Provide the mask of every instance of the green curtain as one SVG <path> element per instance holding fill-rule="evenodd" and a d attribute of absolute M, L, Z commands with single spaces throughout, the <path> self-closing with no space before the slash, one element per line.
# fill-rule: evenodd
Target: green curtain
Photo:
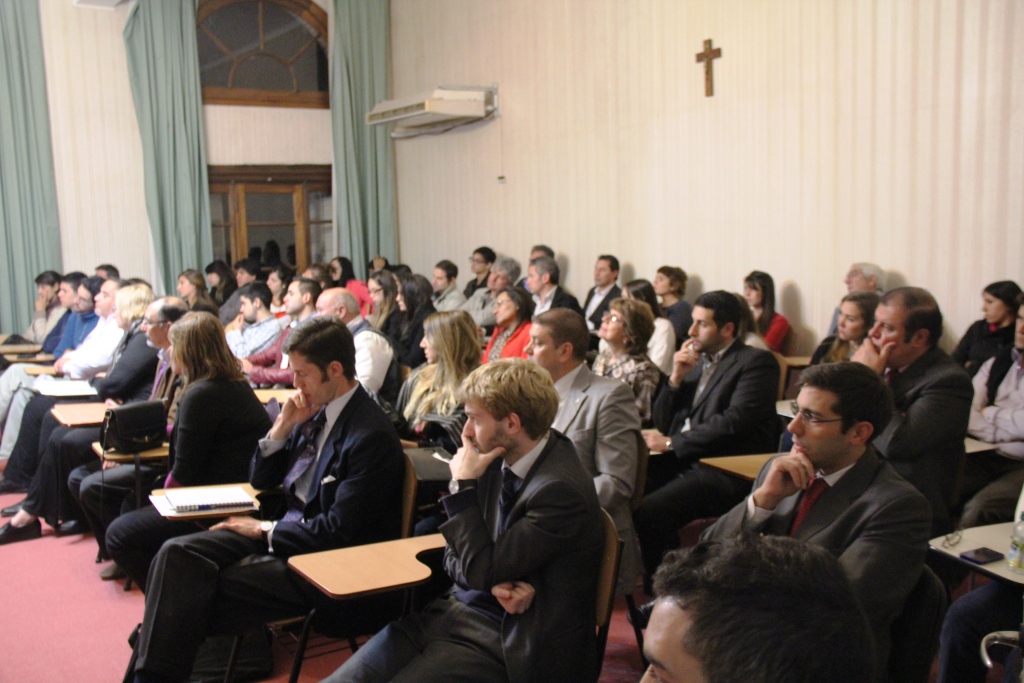
<path fill-rule="evenodd" d="M 173 292 L 178 274 L 188 268 L 202 268 L 213 259 L 209 191 L 203 125 L 202 98 L 197 49 L 195 3 L 187 1 L 139 0 L 129 13 L 123 33 L 127 55 L 129 76 L 142 142 L 144 165 L 144 184 L 150 228 L 159 271 L 154 277 L 154 282 L 161 282 L 167 292 Z"/>
<path fill-rule="evenodd" d="M 41 32 L 38 3 L 34 0 L 0 1 L 0 272 L 0 329 L 7 333 L 21 332 L 28 326 L 36 297 L 35 276 L 45 270 L 62 270 L 61 241 L 58 216 Z"/>
<path fill-rule="evenodd" d="M 398 256 L 394 166 L 392 142 L 384 126 L 367 127 L 364 116 L 378 101 L 387 99 L 389 86 L 389 5 L 387 0 L 334 0 L 334 32 L 330 82 L 335 174 L 335 246 L 340 254 L 352 259 L 357 278 L 365 275 L 367 262 L 378 253 L 394 262 Z"/>

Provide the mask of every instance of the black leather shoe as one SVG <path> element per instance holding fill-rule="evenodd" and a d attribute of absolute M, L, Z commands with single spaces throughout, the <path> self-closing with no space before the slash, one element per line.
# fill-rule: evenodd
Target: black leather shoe
<path fill-rule="evenodd" d="M 19 511 L 21 510 L 24 500 L 23 500 L 10 506 L 3 508 L 0 512 L 0 516 L 7 518 L 12 517 Z"/>
<path fill-rule="evenodd" d="M 8 544 L 26 540 L 30 540 L 40 538 L 42 534 L 40 521 L 37 519 L 30 523 L 20 527 L 15 527 L 9 522 L 0 527 L 0 544 Z"/>
<path fill-rule="evenodd" d="M 61 537 L 82 534 L 89 532 L 89 526 L 82 521 L 78 520 L 69 520 L 61 523 L 56 530 L 56 536 Z"/>
<path fill-rule="evenodd" d="M 17 493 L 27 493 L 27 489 L 23 486 L 10 481 L 4 478 L 0 480 L 0 494 Z"/>
<path fill-rule="evenodd" d="M 627 618 L 629 622 L 638 628 L 642 629 L 646 629 L 655 604 L 653 600 L 637 607 L 635 613 L 628 613 Z"/>

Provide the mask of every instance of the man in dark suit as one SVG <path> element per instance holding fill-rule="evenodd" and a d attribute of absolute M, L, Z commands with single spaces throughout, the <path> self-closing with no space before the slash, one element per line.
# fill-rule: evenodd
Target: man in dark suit
<path fill-rule="evenodd" d="M 389 625 L 325 681 L 329 683 L 410 680 L 426 683 L 457 680 L 554 682 L 594 679 L 594 606 L 598 567 L 603 544 L 599 506 L 592 479 L 582 468 L 570 441 L 550 428 L 559 400 L 547 372 L 523 359 L 505 359 L 483 365 L 468 376 L 459 390 L 467 415 L 462 448 L 451 462 L 452 494 L 443 500 L 450 519 L 439 528 L 447 542 L 444 565 L 455 585 L 447 595 L 431 603 L 422 613 L 411 615 Z"/>
<path fill-rule="evenodd" d="M 552 258 L 544 256 L 532 260 L 528 268 L 527 283 L 536 305 L 533 315 L 538 315 L 554 308 L 567 308 L 582 315 L 582 311 L 576 298 L 560 287 L 560 269 L 556 261 Z"/>
<path fill-rule="evenodd" d="M 838 558 L 871 625 L 876 645 L 876 678 L 882 679 L 888 659 L 890 629 L 922 571 L 932 519 L 926 499 L 879 456 L 870 443 L 893 413 L 891 394 L 876 374 L 857 364 L 846 362 L 814 366 L 803 374 L 796 414 L 788 429 L 794 436 L 793 452 L 774 457 L 760 471 L 751 495 L 708 529 L 703 537 L 713 539 L 748 532 L 790 536 L 826 548 Z"/>
<path fill-rule="evenodd" d="M 718 470 L 699 466 L 698 459 L 705 457 L 776 452 L 782 427 L 775 408 L 780 368 L 771 353 L 745 345 L 735 334 L 743 312 L 734 294 L 719 290 L 703 294 L 695 303 L 690 337 L 675 355 L 672 374 L 654 404 L 654 421 L 660 432 L 644 435 L 651 452 L 667 454 L 652 458 L 649 491 L 635 517 L 648 580 L 667 550 L 678 546 L 678 529 L 696 519 L 723 514 L 749 493 L 749 484 Z"/>
<path fill-rule="evenodd" d="M 287 509 L 277 521 L 262 521 L 249 517 L 231 517 L 206 531 L 166 541 L 151 566 L 146 595 L 146 611 L 137 643 L 137 681 L 184 681 L 190 672 L 195 654 L 207 635 L 236 634 L 270 620 L 303 614 L 313 607 L 331 609 L 331 600 L 287 569 L 288 556 L 397 538 L 401 527 L 401 498 L 404 463 L 399 437 L 385 415 L 354 378 L 354 345 L 350 331 L 337 318 L 311 318 L 294 329 L 286 344 L 298 392 L 288 400 L 266 438 L 262 440 L 251 464 L 251 484 L 259 490 L 283 485 Z M 377 604 L 346 603 L 344 614 L 333 612 L 345 624 L 359 629 L 364 623 L 359 617 L 376 613 Z"/>
<path fill-rule="evenodd" d="M 891 290 L 883 296 L 876 310 L 874 327 L 851 360 L 865 365 L 884 377 L 893 391 L 896 411 L 891 421 L 874 442 L 881 456 L 890 462 L 897 472 L 924 494 L 933 509 L 933 537 L 952 529 L 951 511 L 955 503 L 955 484 L 965 456 L 964 445 L 973 393 L 970 377 L 950 356 L 936 346 L 942 333 L 942 315 L 934 298 L 923 288 L 903 287 Z"/>
<path fill-rule="evenodd" d="M 593 332 L 600 328 L 603 314 L 608 310 L 608 305 L 612 300 L 621 296 L 621 290 L 616 284 L 619 274 L 619 261 L 614 255 L 600 255 L 595 264 L 593 277 L 595 285 L 589 290 L 583 307 L 588 329 Z"/>

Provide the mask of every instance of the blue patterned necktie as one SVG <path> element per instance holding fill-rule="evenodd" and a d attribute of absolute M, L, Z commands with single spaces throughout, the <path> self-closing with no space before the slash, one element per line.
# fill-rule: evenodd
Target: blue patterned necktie
<path fill-rule="evenodd" d="M 499 533 L 504 533 L 507 527 L 510 513 L 515 503 L 519 486 L 521 480 L 510 468 L 506 467 L 502 469 L 502 484 L 501 493 L 499 499 L 499 511 L 500 515 L 499 524 Z"/>
<path fill-rule="evenodd" d="M 317 456 L 319 438 L 326 421 L 325 408 L 321 408 L 314 416 L 301 427 L 301 431 L 304 447 L 283 480 L 283 487 L 288 505 L 288 510 L 284 519 L 290 521 L 301 519 L 304 508 L 304 502 L 295 495 L 295 484 L 306 472 Z"/>

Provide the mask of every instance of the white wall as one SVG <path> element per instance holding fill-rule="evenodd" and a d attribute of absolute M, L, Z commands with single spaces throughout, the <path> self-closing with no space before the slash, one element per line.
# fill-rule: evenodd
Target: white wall
<path fill-rule="evenodd" d="M 627 275 L 650 278 L 661 264 L 681 265 L 694 279 L 688 298 L 717 287 L 740 291 L 744 274 L 757 267 L 774 275 L 782 310 L 799 331 L 793 352 L 808 352 L 823 332 L 843 288 L 841 278 L 852 261 L 875 261 L 891 272 L 894 284 L 916 283 L 933 291 L 947 316 L 947 345 L 979 316 L 980 290 L 986 283 L 1008 277 L 1024 283 L 1024 8 L 1013 2 L 802 0 L 391 0 L 393 92 L 400 97 L 443 84 L 499 84 L 501 118 L 445 134 L 395 142 L 402 259 L 424 273 L 440 258 L 454 258 L 468 275 L 468 253 L 482 243 L 523 260 L 533 242 L 549 242 L 568 262 L 567 285 L 583 298 L 596 254 L 612 252 L 631 268 Z M 708 37 L 724 52 L 714 64 L 716 96 L 704 98 L 702 68 L 693 58 Z"/>

